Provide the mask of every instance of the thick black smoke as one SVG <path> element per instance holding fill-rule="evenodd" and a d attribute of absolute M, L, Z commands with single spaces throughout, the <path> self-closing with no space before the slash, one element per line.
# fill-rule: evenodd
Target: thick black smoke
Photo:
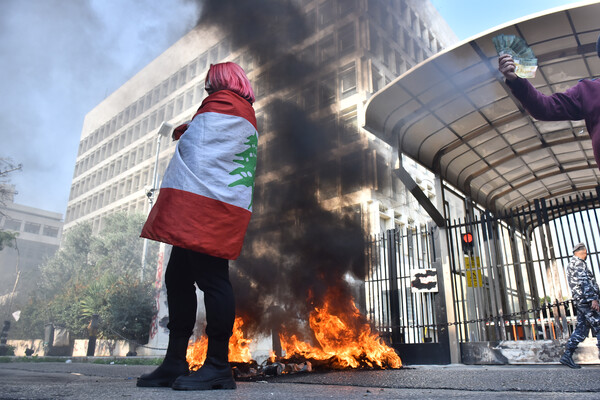
<path fill-rule="evenodd" d="M 264 143 L 260 142 L 257 176 L 275 173 L 279 179 L 255 187 L 254 214 L 240 259 L 236 261 L 232 278 L 236 294 L 237 314 L 243 317 L 246 325 L 254 332 L 268 333 L 273 329 L 283 329 L 295 331 L 307 321 L 310 311 L 322 304 L 326 292 L 334 287 L 340 304 L 338 308 L 345 308 L 352 291 L 344 277 L 349 272 L 360 278 L 364 278 L 364 237 L 359 210 L 346 212 L 325 210 L 318 200 L 319 194 L 338 190 L 340 182 L 346 186 L 360 185 L 363 180 L 360 156 L 356 163 L 342 163 L 334 155 L 336 148 L 347 139 L 346 127 L 313 119 L 294 103 L 277 98 L 266 106 L 265 114 L 274 137 Z M 300 95 L 303 80 L 318 72 L 315 64 L 299 60 L 291 49 L 310 35 L 303 13 L 290 1 L 276 0 L 244 1 L 213 0 L 203 2 L 203 12 L 199 22 L 202 26 L 213 25 L 230 37 L 234 48 L 247 48 L 264 64 L 269 63 L 266 73 L 270 95 L 283 88 L 291 89 Z"/>

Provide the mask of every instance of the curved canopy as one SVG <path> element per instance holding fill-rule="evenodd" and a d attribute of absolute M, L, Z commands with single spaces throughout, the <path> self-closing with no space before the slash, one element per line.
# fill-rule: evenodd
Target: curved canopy
<path fill-rule="evenodd" d="M 551 199 L 588 191 L 599 185 L 600 172 L 595 162 L 590 139 L 583 121 L 543 122 L 531 118 L 513 96 L 497 69 L 497 55 L 491 38 L 499 34 L 513 34 L 524 38 L 537 57 L 539 68 L 532 84 L 546 94 L 564 91 L 582 79 L 600 77 L 600 60 L 596 53 L 596 41 L 600 32 L 600 2 L 589 2 L 573 7 L 556 9 L 512 22 L 465 41 L 425 61 L 398 78 L 373 96 L 367 105 L 365 128 L 437 174 L 481 205 L 492 211 L 511 210 L 539 198 Z"/>

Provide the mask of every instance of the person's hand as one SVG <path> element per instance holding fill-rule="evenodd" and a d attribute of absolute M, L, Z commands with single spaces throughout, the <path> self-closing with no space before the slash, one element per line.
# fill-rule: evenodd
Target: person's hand
<path fill-rule="evenodd" d="M 600 311 L 600 305 L 598 301 L 597 300 L 593 300 L 591 306 L 592 309 L 596 311 Z"/>
<path fill-rule="evenodd" d="M 506 54 L 499 57 L 498 62 L 499 65 L 498 70 L 505 76 L 506 80 L 511 81 L 516 80 L 517 76 L 515 72 L 516 67 L 512 56 Z"/>

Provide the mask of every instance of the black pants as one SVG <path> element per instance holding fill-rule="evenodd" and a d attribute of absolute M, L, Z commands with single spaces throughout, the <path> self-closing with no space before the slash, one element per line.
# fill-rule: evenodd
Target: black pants
<path fill-rule="evenodd" d="M 229 278 L 228 260 L 204 254 L 174 246 L 166 269 L 165 278 L 169 315 L 169 321 L 168 326 L 171 338 L 188 338 L 192 335 L 196 319 L 197 303 L 194 282 L 204 293 L 204 300 L 207 320 L 206 333 L 209 339 L 221 342 L 228 342 L 232 332 L 235 316 L 235 303 L 233 291 Z"/>

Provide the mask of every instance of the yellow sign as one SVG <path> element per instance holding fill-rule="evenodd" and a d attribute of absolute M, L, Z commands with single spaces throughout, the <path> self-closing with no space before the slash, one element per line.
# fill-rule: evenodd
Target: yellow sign
<path fill-rule="evenodd" d="M 466 271 L 467 287 L 483 287 L 483 282 L 481 269 L 480 258 L 478 257 L 473 257 L 465 256 L 464 259 L 465 261 Z"/>

